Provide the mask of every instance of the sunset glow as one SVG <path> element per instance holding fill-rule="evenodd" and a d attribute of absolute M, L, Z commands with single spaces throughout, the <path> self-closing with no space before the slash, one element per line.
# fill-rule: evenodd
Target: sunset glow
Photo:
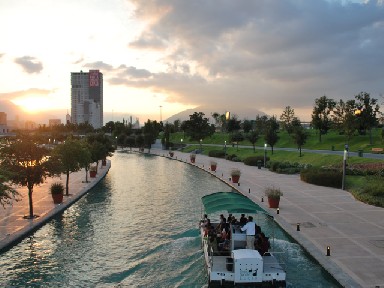
<path fill-rule="evenodd" d="M 0 1 L 0 27 L 12 27 L 0 30 L 0 73 L 1 77 L 0 100 L 12 101 L 30 113 L 51 110 L 60 111 L 55 117 L 65 120 L 65 114 L 71 110 L 71 72 L 98 70 L 103 74 L 103 99 L 104 122 L 130 116 L 142 123 L 148 119 L 160 120 L 159 106 L 161 106 L 163 120 L 191 107 L 213 107 L 220 115 L 230 110 L 232 115 L 241 115 L 245 108 L 257 109 L 270 115 L 280 115 L 286 106 L 291 106 L 302 121 L 310 121 L 315 99 L 324 95 L 337 101 L 351 99 L 363 90 L 378 100 L 384 93 L 382 74 L 384 54 L 384 6 L 382 0 L 254 1 L 148 1 L 126 0 L 93 1 L 58 0 L 53 2 L 49 0 L 29 1 Z"/>

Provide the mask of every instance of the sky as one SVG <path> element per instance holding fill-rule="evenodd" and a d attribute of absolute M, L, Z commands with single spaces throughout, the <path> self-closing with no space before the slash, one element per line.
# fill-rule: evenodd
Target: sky
<path fill-rule="evenodd" d="M 335 100 L 349 100 L 362 91 L 370 93 L 372 98 L 381 99 L 384 89 L 384 0 L 359 1 L 337 0 L 170 0 L 0 0 L 0 99 L 12 101 L 28 112 L 57 111 L 62 119 L 70 109 L 70 73 L 98 69 L 104 76 L 104 112 L 115 121 L 122 121 L 121 116 L 136 116 L 140 121 L 165 119 L 183 110 L 205 105 L 222 114 L 228 111 L 239 115 L 243 107 L 253 107 L 270 115 L 280 115 L 286 106 L 291 106 L 302 121 L 309 121 L 316 98 L 324 95 Z"/>

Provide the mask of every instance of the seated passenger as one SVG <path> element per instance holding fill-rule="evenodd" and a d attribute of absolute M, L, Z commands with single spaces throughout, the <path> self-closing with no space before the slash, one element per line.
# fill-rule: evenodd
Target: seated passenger
<path fill-rule="evenodd" d="M 246 219 L 245 214 L 241 214 L 240 221 L 240 225 L 242 226 L 246 224 L 247 222 L 247 217 Z"/>
<path fill-rule="evenodd" d="M 262 256 L 267 252 L 269 251 L 270 245 L 268 237 L 267 238 L 263 232 L 262 233 L 261 231 L 260 236 L 255 242 L 255 248 Z"/>

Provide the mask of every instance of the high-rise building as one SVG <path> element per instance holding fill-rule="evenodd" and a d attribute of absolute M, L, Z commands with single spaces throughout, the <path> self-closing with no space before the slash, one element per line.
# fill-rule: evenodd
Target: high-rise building
<path fill-rule="evenodd" d="M 89 73 L 81 72 L 71 72 L 71 119 L 72 123 L 80 124 L 81 123 L 89 123 L 96 129 L 103 127 L 103 74 L 98 71 L 100 70 L 90 70 Z"/>

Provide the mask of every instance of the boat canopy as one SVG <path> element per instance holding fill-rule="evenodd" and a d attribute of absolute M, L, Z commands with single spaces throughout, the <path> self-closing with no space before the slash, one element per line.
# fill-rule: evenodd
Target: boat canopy
<path fill-rule="evenodd" d="M 215 192 L 217 193 L 210 194 L 202 197 L 202 204 L 203 202 L 205 213 L 209 214 L 220 211 L 226 211 L 229 213 L 240 213 L 255 214 L 259 212 L 269 214 L 247 197 L 240 193 L 236 192 Z"/>

